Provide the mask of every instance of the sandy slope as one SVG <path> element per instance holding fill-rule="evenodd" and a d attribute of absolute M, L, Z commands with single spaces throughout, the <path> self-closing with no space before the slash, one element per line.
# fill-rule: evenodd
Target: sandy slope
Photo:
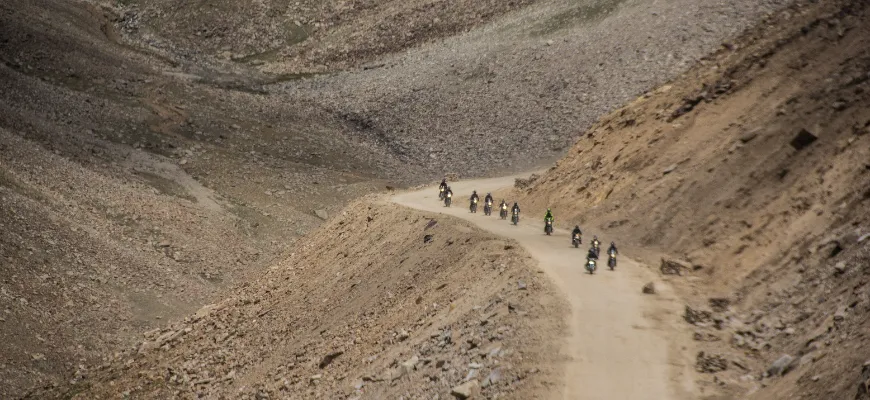
<path fill-rule="evenodd" d="M 438 201 L 436 187 L 394 196 L 394 201 L 401 205 L 428 211 L 441 212 L 468 220 L 487 230 L 517 240 L 539 261 L 541 269 L 549 275 L 569 300 L 572 310 L 568 322 L 571 334 L 564 342 L 566 385 L 561 397 L 573 399 L 661 399 L 692 398 L 693 389 L 685 355 L 688 344 L 680 344 L 689 336 L 678 331 L 678 304 L 671 292 L 659 282 L 659 294 L 655 297 L 643 297 L 641 286 L 653 278 L 653 274 L 635 262 L 623 257 L 615 273 L 601 268 L 593 277 L 583 272 L 582 266 L 586 250 L 570 247 L 568 232 L 557 230 L 553 238 L 545 236 L 537 217 L 525 216 L 517 228 L 495 216 L 487 217 L 481 212 L 475 215 L 468 212 L 465 198 L 474 188 L 481 194 L 513 185 L 513 177 L 457 182 L 451 185 L 458 198 L 453 207 L 447 209 Z M 586 231 L 584 241 L 591 239 L 591 232 Z"/>

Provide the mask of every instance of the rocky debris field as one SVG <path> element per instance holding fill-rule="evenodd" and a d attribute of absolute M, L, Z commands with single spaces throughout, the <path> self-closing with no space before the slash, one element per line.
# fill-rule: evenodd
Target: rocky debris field
<path fill-rule="evenodd" d="M 687 70 L 697 60 L 722 47 L 759 20 L 792 2 L 788 0 L 711 2 L 684 0 L 663 2 L 596 0 L 585 2 L 541 1 L 518 12 L 508 14 L 484 28 L 382 59 L 376 68 L 348 71 L 325 77 L 284 83 L 283 94 L 321 104 L 356 127 L 360 134 L 379 139 L 406 163 L 424 165 L 429 173 L 459 172 L 463 177 L 498 176 L 523 172 L 560 158 L 590 125 L 602 115 Z M 284 64 L 278 62 L 262 67 L 266 71 L 283 72 Z"/>
<path fill-rule="evenodd" d="M 620 238 L 620 248 L 644 258 L 689 299 L 684 316 L 698 347 L 696 366 L 701 393 L 712 398 L 866 398 L 865 362 L 870 358 L 867 348 L 864 287 L 867 246 L 870 229 L 867 183 L 870 168 L 869 60 L 864 50 L 870 40 L 868 4 L 857 1 L 835 1 L 826 3 L 800 2 L 779 13 L 663 87 L 642 96 L 599 121 L 569 153 L 545 174 L 519 180 L 513 194 L 528 213 L 542 213 L 549 206 L 564 227 L 576 224 Z"/>
<path fill-rule="evenodd" d="M 559 385 L 558 338 L 565 328 L 558 323 L 567 310 L 549 282 L 530 265 L 530 257 L 511 242 L 482 232 L 446 217 L 409 211 L 395 212 L 395 207 L 372 198 L 353 204 L 304 241 L 290 257 L 271 268 L 259 279 L 243 286 L 223 301 L 203 307 L 184 321 L 145 333 L 141 342 L 126 351 L 119 352 L 98 369 L 81 372 L 84 379 L 66 390 L 38 392 L 32 398 L 68 397 L 86 399 L 109 398 L 126 395 L 136 398 L 198 397 L 273 398 L 469 398 L 478 393 L 489 399 L 504 396 L 523 398 L 544 396 Z"/>

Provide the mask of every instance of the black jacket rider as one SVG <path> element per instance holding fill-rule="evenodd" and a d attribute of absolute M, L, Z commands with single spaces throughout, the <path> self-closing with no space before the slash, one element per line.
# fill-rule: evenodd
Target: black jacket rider
<path fill-rule="evenodd" d="M 514 203 L 513 207 L 512 208 L 512 213 L 517 214 L 520 212 L 520 209 L 517 203 Z"/>
<path fill-rule="evenodd" d="M 594 249 L 590 248 L 587 255 L 587 259 L 599 260 L 598 259 L 598 255 L 595 251 Z"/>
<path fill-rule="evenodd" d="M 471 195 L 470 200 L 471 201 L 478 200 L 479 202 L 479 195 L 475 192 Z"/>
<path fill-rule="evenodd" d="M 446 198 L 448 194 L 452 197 L 452 195 L 453 193 L 451 188 L 449 187 L 448 186 L 445 190 L 445 198 Z"/>
<path fill-rule="evenodd" d="M 447 186 L 446 179 L 443 179 L 440 184 L 439 187 L 439 189 L 446 189 Z"/>
<path fill-rule="evenodd" d="M 575 227 L 572 232 L 572 237 L 575 235 L 582 235 L 582 232 L 579 226 L 575 226 Z"/>
<path fill-rule="evenodd" d="M 608 254 L 610 254 L 612 252 L 616 254 L 618 254 L 618 251 L 616 247 L 614 242 L 611 242 L 611 243 L 608 249 Z"/>
<path fill-rule="evenodd" d="M 484 201 L 486 203 L 493 203 L 494 201 L 492 196 L 490 195 L 492 194 L 487 194 Z"/>

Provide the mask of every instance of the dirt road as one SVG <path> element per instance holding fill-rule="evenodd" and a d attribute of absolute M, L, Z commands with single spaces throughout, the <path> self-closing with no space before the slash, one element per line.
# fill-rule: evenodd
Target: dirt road
<path fill-rule="evenodd" d="M 482 195 L 513 185 L 513 177 L 450 183 L 456 197 L 453 207 L 447 208 L 437 199 L 437 187 L 396 195 L 392 200 L 398 204 L 417 209 L 447 214 L 468 220 L 482 228 L 519 241 L 539 262 L 540 268 L 551 277 L 570 302 L 572 311 L 568 323 L 572 335 L 564 340 L 565 365 L 564 388 L 559 399 L 684 399 L 695 398 L 688 358 L 688 334 L 678 329 L 679 302 L 667 286 L 657 281 L 657 296 L 641 294 L 642 285 L 656 278 L 651 273 L 626 257 L 622 257 L 615 271 L 608 270 L 602 263 L 595 275 L 588 275 L 583 268 L 587 244 L 594 232 L 585 231 L 581 250 L 570 246 L 570 232 L 557 229 L 551 238 L 543 234 L 543 216 L 522 215 L 519 227 L 500 220 L 495 209 L 492 217 L 484 217 L 482 204 L 477 214 L 469 213 L 467 200 L 473 189 Z M 611 238 L 601 237 L 606 246 Z"/>

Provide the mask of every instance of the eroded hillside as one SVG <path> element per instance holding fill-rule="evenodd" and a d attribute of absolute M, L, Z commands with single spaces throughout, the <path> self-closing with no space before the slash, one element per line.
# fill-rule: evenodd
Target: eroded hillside
<path fill-rule="evenodd" d="M 753 393 L 758 398 L 853 398 L 867 357 L 865 332 L 867 326 L 866 265 L 870 167 L 870 60 L 866 51 L 870 42 L 870 15 L 865 1 L 835 1 L 822 4 L 800 3 L 776 15 L 680 77 L 607 116 L 589 130 L 565 158 L 541 176 L 519 182 L 513 193 L 533 215 L 550 205 L 561 224 L 602 231 L 656 266 L 662 254 L 682 260 L 682 276 L 673 278 L 694 301 L 686 315 L 706 353 L 698 356 L 698 371 L 706 374 L 707 393 L 731 398 Z"/>
<path fill-rule="evenodd" d="M 223 301 L 204 307 L 184 322 L 145 333 L 145 339 L 133 349 L 115 355 L 111 363 L 98 370 L 84 372 L 88 377 L 59 395 L 83 399 L 114 398 L 123 393 L 134 398 L 314 398 L 383 398 L 448 396 L 452 388 L 475 376 L 486 398 L 508 394 L 517 398 L 539 398 L 559 387 L 558 348 L 562 315 L 567 310 L 548 280 L 534 270 L 530 257 L 514 243 L 482 232 L 448 217 L 396 209 L 394 205 L 370 199 L 353 204 L 311 236 L 287 259 L 276 264 L 259 279 L 243 286 Z M 35 398 L 60 394 L 39 392 Z"/>
<path fill-rule="evenodd" d="M 174 62 L 119 42 L 109 14 L 81 2 L 7 1 L 0 4 L 0 227 L 0 300 L 3 304 L 0 334 L 0 397 L 11 398 L 34 386 L 67 381 L 81 365 L 97 365 L 106 354 L 126 346 L 132 338 L 216 300 L 219 293 L 287 256 L 295 238 L 310 231 L 350 200 L 404 180 L 401 176 L 415 175 L 413 167 L 398 168 L 399 163 L 375 143 L 367 143 L 349 134 L 349 127 L 310 104 L 275 102 L 249 83 L 257 79 L 197 69 L 201 75 L 183 73 Z"/>

